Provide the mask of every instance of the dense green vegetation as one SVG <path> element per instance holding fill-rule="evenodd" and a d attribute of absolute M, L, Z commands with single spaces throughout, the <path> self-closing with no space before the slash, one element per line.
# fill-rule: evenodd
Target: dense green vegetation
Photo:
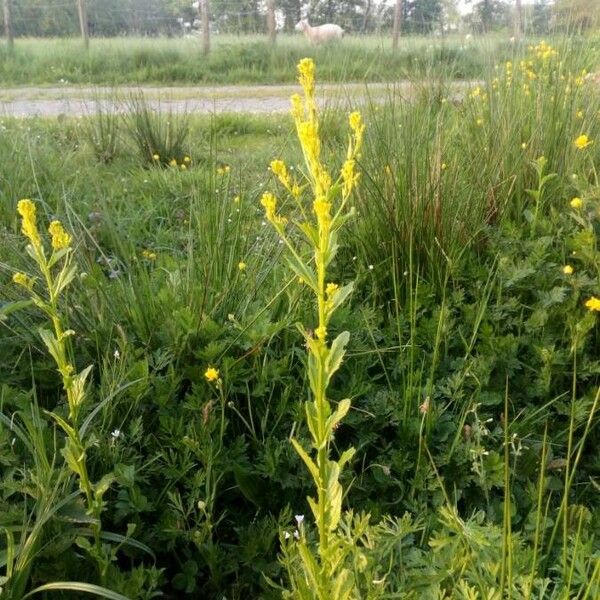
<path fill-rule="evenodd" d="M 179 83 L 200 84 L 205 83 L 222 84 L 294 82 L 294 65 L 304 56 L 312 56 L 319 65 L 320 81 L 397 81 L 405 78 L 422 79 L 428 77 L 481 78 L 491 69 L 494 63 L 508 60 L 516 49 L 506 36 L 488 37 L 466 41 L 460 36 L 436 38 L 428 37 L 411 37 L 403 39 L 398 52 L 392 52 L 390 36 L 350 36 L 336 44 L 314 47 L 300 34 L 293 36 L 279 36 L 276 47 L 272 48 L 263 36 L 213 36 L 211 55 L 202 56 L 200 39 L 132 38 L 110 39 L 92 39 L 89 51 L 84 53 L 80 39 L 18 39 L 13 54 L 4 47 L 0 48 L 0 82 L 6 85 L 43 84 L 118 84 L 143 83 L 166 84 Z M 575 50 L 583 47 L 592 67 L 598 52 L 598 43 L 577 38 L 571 42 Z"/>
<path fill-rule="evenodd" d="M 288 252 L 265 217 L 259 200 L 266 190 L 276 193 L 282 213 L 293 221 L 302 214 L 268 169 L 272 158 L 282 158 L 299 182 L 306 173 L 291 119 L 220 115 L 211 119 L 149 114 L 139 98 L 137 112 L 126 116 L 109 113 L 81 121 L 5 120 L 0 124 L 0 464 L 0 587 L 8 600 L 53 581 L 62 592 L 38 591 L 38 596 L 83 598 L 84 582 L 130 597 L 277 598 L 306 575 L 294 534 L 316 556 L 315 525 L 306 497 L 315 493 L 311 476 L 289 440 L 294 437 L 308 450 L 312 440 L 304 412 L 310 392 L 304 337 L 295 324 L 317 328 L 311 293 L 288 266 Z M 593 47 L 545 46 L 522 50 L 485 74 L 485 82 L 460 97 L 450 96 L 444 78 L 427 85 L 416 98 L 360 107 L 367 127 L 358 168 L 362 174 L 351 201 L 357 212 L 340 230 L 338 255 L 329 266 L 328 281 L 355 285 L 352 295 L 327 324 L 331 337 L 350 331 L 346 358 L 328 388 L 332 406 L 349 397 L 352 409 L 332 431 L 331 457 L 353 446 L 356 452 L 341 473 L 344 514 L 333 534 L 353 583 L 352 598 L 597 598 L 600 594 L 599 349 L 600 94 L 584 73 L 595 61 Z M 342 165 L 348 140 L 347 117 L 331 105 L 321 115 L 322 158 L 333 173 Z M 28 253 L 17 202 L 31 198 L 47 254 Z M 37 267 L 51 256 L 47 224 L 58 218 L 73 240 L 67 242 L 54 224 L 55 262 L 46 281 Z M 57 322 L 70 331 L 48 352 L 46 334 Z M 63 383 L 91 366 L 86 384 L 63 391 Z M 48 297 L 47 282 L 65 281 L 61 292 Z M 300 196 L 309 210 L 313 199 L 307 188 Z M 40 295 L 37 304 L 26 303 L 33 291 Z M 79 582 L 73 593 L 62 582 Z M 312 265 L 308 248 L 300 257 Z"/>

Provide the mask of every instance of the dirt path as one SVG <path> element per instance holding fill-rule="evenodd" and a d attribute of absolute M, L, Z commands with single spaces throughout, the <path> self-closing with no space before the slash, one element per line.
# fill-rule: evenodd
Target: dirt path
<path fill-rule="evenodd" d="M 223 112 L 258 113 L 284 112 L 289 109 L 289 96 L 299 90 L 297 85 L 284 85 L 268 86 L 255 86 L 185 87 L 120 86 L 116 88 L 100 87 L 32 87 L 6 88 L 0 91 L 0 116 L 24 118 L 33 117 L 83 116 L 96 113 L 100 107 L 113 107 L 119 111 L 127 111 L 127 97 L 142 92 L 151 107 L 166 112 L 216 113 Z M 389 95 L 409 96 L 425 84 L 403 81 L 389 84 L 326 84 L 319 86 L 319 94 L 322 101 L 338 106 L 354 105 L 369 101 L 380 102 Z M 454 82 L 449 86 L 453 94 L 460 94 L 461 89 L 475 82 Z"/>

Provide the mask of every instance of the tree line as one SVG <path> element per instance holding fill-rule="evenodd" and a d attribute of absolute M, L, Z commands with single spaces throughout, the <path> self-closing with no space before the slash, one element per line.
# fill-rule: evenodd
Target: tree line
<path fill-rule="evenodd" d="M 93 36 L 142 35 L 184 35 L 200 29 L 199 3 L 192 0 L 85 0 L 88 31 Z M 514 20 L 514 11 L 521 3 L 516 0 L 470 0 L 471 12 L 465 16 L 459 13 L 456 0 L 399 0 L 400 20 L 402 34 L 442 33 L 458 29 L 476 33 L 510 29 Z M 275 0 L 277 26 L 279 30 L 290 31 L 301 18 L 308 17 L 312 23 L 336 22 L 349 32 L 360 33 L 388 32 L 392 30 L 396 0 Z M 76 0 L 12 0 L 12 27 L 14 36 L 69 36 L 79 31 L 79 20 Z M 530 33 L 546 33 L 552 28 L 569 26 L 579 29 L 588 29 L 600 25 L 600 11 L 596 0 L 537 0 L 534 4 L 523 5 L 520 9 L 523 28 Z M 266 0 L 209 0 L 211 29 L 215 33 L 261 33 L 265 31 Z"/>

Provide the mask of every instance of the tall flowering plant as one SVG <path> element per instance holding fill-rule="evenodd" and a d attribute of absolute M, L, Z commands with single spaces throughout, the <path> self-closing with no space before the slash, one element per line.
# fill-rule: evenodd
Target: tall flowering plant
<path fill-rule="evenodd" d="M 82 423 L 81 414 L 87 397 L 87 380 L 92 369 L 91 365 L 78 372 L 74 364 L 74 354 L 70 339 L 75 332 L 67 327 L 60 306 L 60 298 L 78 273 L 72 259 L 73 252 L 71 236 L 57 220 L 52 221 L 48 226 L 49 244 L 37 224 L 36 205 L 29 199 L 19 200 L 17 211 L 21 218 L 21 232 L 27 240 L 26 252 L 35 264 L 35 274 L 31 275 L 17 271 L 13 276 L 14 283 L 23 289 L 28 299 L 4 307 L 0 318 L 13 311 L 33 305 L 45 315 L 48 325 L 39 328 L 39 334 L 54 361 L 62 383 L 68 410 L 65 416 L 55 411 L 48 413 L 65 434 L 65 445 L 61 451 L 66 464 L 77 479 L 79 487 L 85 498 L 87 511 L 90 518 L 90 527 L 94 545 L 90 544 L 85 537 L 78 538 L 78 544 L 90 554 L 97 564 L 100 580 L 105 581 L 111 559 L 102 544 L 100 517 L 104 506 L 103 497 L 113 479 L 113 475 L 105 475 L 97 484 L 90 481 L 86 457 L 87 446 L 85 435 L 89 425 L 89 418 Z"/>
<path fill-rule="evenodd" d="M 330 342 L 328 328 L 333 313 L 352 293 L 353 284 L 342 285 L 328 280 L 327 271 L 337 252 L 339 231 L 354 212 L 347 203 L 358 181 L 357 162 L 360 154 L 365 126 L 359 112 L 349 114 L 349 137 L 346 158 L 340 171 L 334 179 L 322 160 L 318 112 L 315 100 L 315 67 L 312 59 L 304 58 L 298 65 L 298 79 L 304 95 L 292 95 L 292 112 L 305 163 L 305 181 L 299 182 L 292 176 L 282 160 L 273 160 L 271 169 L 298 209 L 298 217 L 289 219 L 278 212 L 278 198 L 271 191 L 264 194 L 261 201 L 268 219 L 287 248 L 289 265 L 301 282 L 308 287 L 314 299 L 317 320 L 313 335 L 305 326 L 299 325 L 308 349 L 307 368 L 311 398 L 305 405 L 306 422 L 311 438 L 311 449 L 306 449 L 297 439 L 292 439 L 292 444 L 308 469 L 315 485 L 316 495 L 308 498 L 318 535 L 316 556 L 308 542 L 301 525 L 291 548 L 299 553 L 301 569 L 290 569 L 292 596 L 300 598 L 317 598 L 325 600 L 350 598 L 354 586 L 352 573 L 344 567 L 342 543 L 336 533 L 340 521 L 343 490 L 339 480 L 342 469 L 355 453 L 354 448 L 348 448 L 335 461 L 330 452 L 335 429 L 350 409 L 350 399 L 344 399 L 334 407 L 328 397 L 327 390 L 333 376 L 342 364 L 350 334 L 345 330 Z M 308 245 L 310 258 L 306 258 L 293 233 L 295 228 Z"/>

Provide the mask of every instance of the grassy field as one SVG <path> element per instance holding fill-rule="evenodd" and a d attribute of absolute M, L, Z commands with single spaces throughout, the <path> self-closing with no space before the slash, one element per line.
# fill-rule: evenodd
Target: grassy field
<path fill-rule="evenodd" d="M 84 52 L 80 39 L 17 39 L 14 53 L 9 54 L 5 46 L 0 49 L 0 83 L 5 85 L 60 84 L 66 83 L 95 84 L 149 83 L 154 84 L 225 84 L 294 82 L 294 65 L 304 56 L 311 56 L 319 63 L 321 81 L 396 81 L 400 79 L 442 76 L 460 79 L 481 78 L 494 63 L 508 60 L 516 49 L 506 36 L 493 36 L 467 41 L 458 36 L 442 38 L 410 37 L 403 39 L 397 52 L 392 52 L 390 36 L 349 36 L 337 44 L 313 47 L 301 36 L 280 35 L 275 49 L 270 47 L 263 36 L 234 36 L 220 35 L 213 37 L 212 51 L 208 58 L 202 56 L 200 39 L 128 38 L 92 40 L 89 52 Z M 574 47 L 584 46 L 589 60 L 596 59 L 598 46 L 595 41 L 596 52 L 592 53 L 590 40 L 579 39 L 570 42 Z"/>
<path fill-rule="evenodd" d="M 6 600 L 37 597 L 176 598 L 431 599 L 591 599 L 600 597 L 600 379 L 600 251 L 598 244 L 600 209 L 600 92 L 584 73 L 595 60 L 595 47 L 574 45 L 524 47 L 482 73 L 484 82 L 457 99 L 449 93 L 452 67 L 408 101 L 392 96 L 350 118 L 333 101 L 317 113 L 276 116 L 218 115 L 211 118 L 154 113 L 140 96 L 129 115 L 105 112 L 88 119 L 0 121 L 0 590 Z M 329 67 L 324 49 L 317 57 L 317 80 Z M 310 66 L 303 62 L 305 88 L 310 92 Z"/>

